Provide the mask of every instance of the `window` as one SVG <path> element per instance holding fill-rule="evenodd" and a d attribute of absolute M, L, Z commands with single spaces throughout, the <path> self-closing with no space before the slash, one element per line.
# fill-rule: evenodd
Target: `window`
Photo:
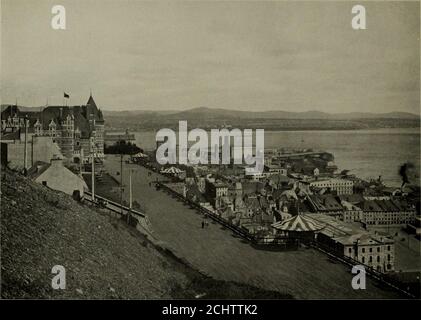
<path fill-rule="evenodd" d="M 377 256 L 377 262 L 380 262 L 380 256 Z"/>
<path fill-rule="evenodd" d="M 391 249 L 391 247 L 389 246 L 387 246 L 387 250 L 390 251 Z"/>
<path fill-rule="evenodd" d="M 369 252 L 371 253 L 372 252 L 372 248 L 369 248 Z"/>
<path fill-rule="evenodd" d="M 388 255 L 387 258 L 388 256 L 388 261 L 392 260 L 391 259 L 391 257 L 389 253 Z"/>
<path fill-rule="evenodd" d="M 365 257 L 362 257 L 362 263 L 365 263 Z"/>
<path fill-rule="evenodd" d="M 377 252 L 380 252 L 380 247 L 377 247 Z"/>
<path fill-rule="evenodd" d="M 362 253 L 365 253 L 365 248 L 362 248 Z"/>

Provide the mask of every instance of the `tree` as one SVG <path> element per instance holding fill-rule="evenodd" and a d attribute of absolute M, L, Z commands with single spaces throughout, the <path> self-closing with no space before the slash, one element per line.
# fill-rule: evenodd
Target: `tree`
<path fill-rule="evenodd" d="M 110 146 L 105 145 L 104 150 L 105 154 L 118 154 L 133 155 L 140 152 L 144 152 L 141 148 L 137 147 L 136 144 L 131 143 L 124 140 L 119 140 L 114 144 Z"/>

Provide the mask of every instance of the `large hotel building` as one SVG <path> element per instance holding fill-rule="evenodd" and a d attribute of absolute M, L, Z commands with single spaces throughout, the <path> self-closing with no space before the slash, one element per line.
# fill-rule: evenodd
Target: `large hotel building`
<path fill-rule="evenodd" d="M 86 105 L 76 106 L 48 106 L 39 111 L 21 111 L 17 105 L 8 105 L 1 114 L 1 125 L 2 141 L 7 141 L 29 139 L 23 135 L 28 135 L 30 140 L 33 137 L 51 137 L 52 141 L 57 144 L 63 156 L 70 161 L 77 163 L 81 162 L 86 163 L 92 159 L 92 154 L 99 159 L 104 159 L 104 120 L 102 112 L 97 106 L 91 94 Z"/>

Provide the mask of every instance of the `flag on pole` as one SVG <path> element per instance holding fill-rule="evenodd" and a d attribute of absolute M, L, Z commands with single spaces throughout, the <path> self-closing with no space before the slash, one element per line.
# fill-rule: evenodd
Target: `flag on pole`
<path fill-rule="evenodd" d="M 68 94 L 64 92 L 64 98 L 69 98 L 69 95 Z"/>

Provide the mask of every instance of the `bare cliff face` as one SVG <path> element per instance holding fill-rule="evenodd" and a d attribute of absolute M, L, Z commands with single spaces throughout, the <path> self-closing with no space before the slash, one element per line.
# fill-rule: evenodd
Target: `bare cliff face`
<path fill-rule="evenodd" d="M 169 252 L 152 244 L 133 228 L 126 226 L 123 221 L 110 217 L 107 212 L 92 208 L 74 201 L 71 197 L 33 182 L 28 179 L 7 170 L 2 170 L 1 186 L 1 264 L 2 298 L 102 299 L 104 298 L 121 299 L 192 298 L 199 296 L 205 298 L 291 298 L 275 292 L 266 291 L 236 283 L 217 281 L 205 276 L 174 256 Z M 62 265 L 66 271 L 66 290 L 53 289 L 51 284 L 54 276 L 51 269 L 56 265 Z"/>

